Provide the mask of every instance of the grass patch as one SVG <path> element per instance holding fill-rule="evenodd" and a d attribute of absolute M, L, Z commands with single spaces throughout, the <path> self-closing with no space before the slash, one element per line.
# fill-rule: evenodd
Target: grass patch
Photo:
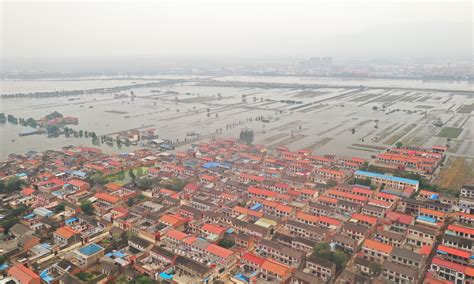
<path fill-rule="evenodd" d="M 418 125 L 416 124 L 411 124 L 407 126 L 406 126 L 401 130 L 396 133 L 385 141 L 384 144 L 388 145 L 395 144 L 398 140 L 404 136 L 412 130 Z"/>
<path fill-rule="evenodd" d="M 439 137 L 452 138 L 457 138 L 461 133 L 463 129 L 461 128 L 448 127 L 444 127 L 438 134 L 437 136 Z"/>
<path fill-rule="evenodd" d="M 463 157 L 451 157 L 446 164 L 442 169 L 437 177 L 435 182 L 438 186 L 442 188 L 459 190 L 464 184 L 468 184 L 474 180 L 474 163 L 472 159 L 467 159 Z"/>
<path fill-rule="evenodd" d="M 471 105 L 464 105 L 459 108 L 457 112 L 459 113 L 468 114 L 474 111 L 474 104 L 469 104 Z"/>

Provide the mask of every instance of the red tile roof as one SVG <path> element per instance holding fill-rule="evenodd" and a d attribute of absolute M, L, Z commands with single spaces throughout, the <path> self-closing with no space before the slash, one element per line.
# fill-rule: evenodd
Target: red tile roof
<path fill-rule="evenodd" d="M 8 270 L 8 274 L 14 278 L 18 279 L 21 283 L 40 283 L 40 277 L 35 272 L 30 269 L 19 263 L 16 263 Z"/>
<path fill-rule="evenodd" d="M 206 223 L 201 229 L 202 231 L 206 231 L 211 233 L 214 234 L 219 235 L 225 231 L 226 229 L 216 225 Z"/>
<path fill-rule="evenodd" d="M 463 258 L 469 259 L 471 255 L 468 251 L 466 251 L 454 248 L 449 247 L 442 245 L 438 245 L 437 250 L 442 251 L 449 254 L 457 256 Z"/>
<path fill-rule="evenodd" d="M 166 235 L 167 236 L 174 239 L 178 240 L 182 240 L 186 238 L 188 235 L 186 233 L 172 229 L 167 232 Z"/>
<path fill-rule="evenodd" d="M 290 274 L 291 272 L 291 268 L 287 266 L 282 264 L 275 261 L 270 260 L 266 260 L 262 265 L 261 268 L 272 273 L 279 275 L 280 277 L 284 277 Z"/>
<path fill-rule="evenodd" d="M 439 266 L 448 268 L 452 270 L 454 270 L 458 272 L 464 273 L 464 272 L 467 267 L 463 265 L 459 264 L 443 259 L 442 259 L 437 256 L 435 256 L 432 260 L 432 264 L 435 264 Z"/>
<path fill-rule="evenodd" d="M 466 234 L 474 235 L 474 229 L 469 228 L 458 225 L 452 224 L 448 226 L 447 230 L 449 230 Z"/>
<path fill-rule="evenodd" d="M 58 235 L 66 239 L 68 239 L 77 234 L 77 232 L 71 228 L 67 226 L 63 226 L 59 228 L 54 232 Z"/>
<path fill-rule="evenodd" d="M 95 197 L 101 200 L 112 203 L 116 203 L 120 201 L 120 197 L 111 195 L 107 193 L 101 192 L 97 193 L 96 193 Z"/>
<path fill-rule="evenodd" d="M 249 262 L 257 264 L 259 266 L 261 266 L 265 261 L 265 259 L 248 252 L 246 252 L 242 257 L 242 259 L 244 259 L 248 261 Z"/>
<path fill-rule="evenodd" d="M 382 252 L 388 254 L 389 254 L 392 252 L 393 248 L 391 245 L 381 243 L 381 242 L 369 239 L 366 239 L 364 242 L 363 247 L 364 247 Z"/>
<path fill-rule="evenodd" d="M 219 246 L 214 244 L 210 244 L 206 249 L 206 251 L 207 251 L 222 258 L 227 258 L 233 255 L 234 253 L 233 251 Z"/>
<path fill-rule="evenodd" d="M 366 222 L 372 225 L 376 225 L 378 219 L 375 217 L 370 216 L 358 213 L 355 213 L 351 215 L 352 219 L 355 219 L 364 222 Z"/>

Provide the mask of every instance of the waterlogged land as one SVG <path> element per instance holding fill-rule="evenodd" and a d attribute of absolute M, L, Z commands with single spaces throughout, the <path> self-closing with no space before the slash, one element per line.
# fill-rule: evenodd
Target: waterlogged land
<path fill-rule="evenodd" d="M 192 132 L 199 134 L 201 138 L 238 136 L 241 130 L 247 128 L 255 131 L 255 143 L 262 143 L 272 147 L 287 146 L 293 149 L 307 148 L 316 152 L 351 155 L 368 157 L 400 142 L 419 146 L 450 145 L 450 154 L 474 158 L 473 140 L 473 116 L 474 95 L 454 83 L 451 88 L 444 82 L 443 87 L 457 91 L 433 90 L 437 85 L 425 85 L 416 90 L 417 84 L 410 87 L 405 81 L 393 87 L 377 87 L 380 82 L 365 81 L 369 86 L 321 85 L 303 78 L 293 78 L 265 77 L 267 82 L 260 82 L 261 78 L 255 78 L 252 82 L 240 81 L 236 83 L 236 77 L 223 77 L 216 80 L 206 79 L 155 80 L 115 81 L 106 80 L 106 85 L 85 80 L 71 81 L 72 87 L 66 87 L 68 81 L 60 81 L 65 90 L 78 90 L 82 83 L 86 92 L 64 96 L 59 92 L 53 96 L 38 97 L 20 96 L 1 100 L 1 112 L 21 117 L 39 118 L 53 111 L 79 117 L 79 125 L 72 128 L 89 130 L 101 135 L 112 135 L 124 130 L 154 128 L 159 137 L 172 140 L 178 147 L 185 148 L 192 142 L 200 140 L 186 135 Z M 60 147 L 66 145 L 92 145 L 90 139 L 67 137 L 49 138 L 38 135 L 19 137 L 18 133 L 25 130 L 23 126 L 3 124 L 0 128 L 1 144 L 0 157 L 4 158 L 11 152 L 22 153 L 31 149 L 42 150 Z M 120 149 L 116 146 L 100 145 L 106 152 L 127 152 L 127 147 Z M 30 80 L 25 88 L 21 88 L 21 81 L 14 81 L 19 93 L 32 92 Z M 37 92 L 49 92 L 58 87 L 48 90 L 40 80 L 41 88 Z M 99 92 L 91 91 L 100 87 L 108 90 Z M 8 94 L 14 93 L 10 86 Z M 127 89 L 113 88 L 120 86 Z"/>

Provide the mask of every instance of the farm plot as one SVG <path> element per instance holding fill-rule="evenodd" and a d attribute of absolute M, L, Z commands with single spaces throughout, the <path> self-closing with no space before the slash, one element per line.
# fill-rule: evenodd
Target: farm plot
<path fill-rule="evenodd" d="M 471 105 L 462 105 L 457 111 L 458 113 L 469 114 L 474 111 L 474 104 L 469 104 Z"/>
<path fill-rule="evenodd" d="M 463 129 L 464 128 L 447 127 L 445 127 L 441 129 L 437 136 L 439 137 L 452 138 L 458 138 L 461 133 Z"/>
<path fill-rule="evenodd" d="M 459 189 L 465 184 L 472 182 L 474 178 L 474 162 L 472 159 L 468 159 L 464 157 L 450 157 L 445 166 L 441 170 L 435 182 L 439 187 L 447 189 Z"/>
<path fill-rule="evenodd" d="M 391 145 L 395 143 L 401 138 L 407 134 L 417 126 L 417 124 L 409 124 L 409 125 L 405 127 L 401 130 L 397 132 L 386 140 L 385 140 L 384 144 L 389 145 Z"/>

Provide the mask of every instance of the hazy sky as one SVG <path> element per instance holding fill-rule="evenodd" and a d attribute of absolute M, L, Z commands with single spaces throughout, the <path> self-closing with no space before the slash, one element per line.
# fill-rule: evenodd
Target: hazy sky
<path fill-rule="evenodd" d="M 251 1 L 199 0 L 189 1 L 172 0 L 148 2 L 112 2 L 108 1 L 80 2 L 33 2 L 1 1 L 1 49 L 2 59 L 34 58 L 53 59 L 86 57 L 195 58 L 243 57 L 300 58 L 314 56 L 328 56 L 350 58 L 400 57 L 411 56 L 464 56 L 473 54 L 473 8 L 471 2 L 400 2 L 378 1 L 363 2 L 359 1 L 344 2 L 324 1 Z"/>

